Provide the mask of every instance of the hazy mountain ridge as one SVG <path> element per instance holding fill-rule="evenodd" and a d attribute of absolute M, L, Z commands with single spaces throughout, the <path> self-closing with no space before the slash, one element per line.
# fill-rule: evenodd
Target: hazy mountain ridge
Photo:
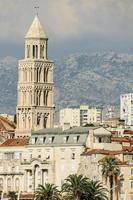
<path fill-rule="evenodd" d="M 115 104 L 119 104 L 119 97 L 121 93 L 133 92 L 133 55 L 123 54 L 112 53 L 103 53 L 81 54 L 73 54 L 68 57 L 60 59 L 55 61 L 54 77 L 55 87 L 55 103 L 58 108 L 68 106 L 73 106 L 85 103 L 89 104 L 100 105 L 108 104 L 110 103 Z M 13 113 L 15 112 L 16 100 L 17 76 L 17 61 L 15 58 L 7 57 L 0 60 L 0 112 L 3 113 L 4 112 Z"/>

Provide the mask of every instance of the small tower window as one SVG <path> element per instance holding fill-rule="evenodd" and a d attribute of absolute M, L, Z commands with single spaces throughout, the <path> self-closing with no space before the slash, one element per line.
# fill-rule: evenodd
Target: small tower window
<path fill-rule="evenodd" d="M 27 58 L 30 58 L 30 45 L 27 45 Z"/>
<path fill-rule="evenodd" d="M 102 139 L 103 138 L 99 137 L 99 143 L 102 143 Z"/>
<path fill-rule="evenodd" d="M 33 58 L 35 58 L 35 45 L 33 45 Z"/>
<path fill-rule="evenodd" d="M 36 44 L 36 53 L 35 57 L 38 58 L 38 46 Z"/>
<path fill-rule="evenodd" d="M 40 58 L 43 59 L 44 59 L 44 45 L 41 45 L 40 48 Z"/>
<path fill-rule="evenodd" d="M 38 45 L 33 45 L 33 59 L 36 58 L 38 58 Z"/>

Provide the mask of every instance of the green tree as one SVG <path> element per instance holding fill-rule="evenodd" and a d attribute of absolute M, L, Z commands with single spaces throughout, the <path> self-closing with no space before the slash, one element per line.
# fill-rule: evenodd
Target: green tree
<path fill-rule="evenodd" d="M 9 199 L 10 200 L 16 200 L 17 198 L 16 192 L 14 191 L 9 191 L 8 195 Z"/>
<path fill-rule="evenodd" d="M 65 192 L 65 197 L 63 198 L 70 200 L 80 200 L 83 193 L 86 189 L 88 181 L 88 178 L 84 177 L 82 176 L 84 175 L 71 174 L 73 175 L 69 175 L 68 178 L 65 179 L 65 183 L 62 186 L 62 191 Z"/>
<path fill-rule="evenodd" d="M 107 183 L 107 179 L 109 178 L 110 190 L 110 200 L 113 200 L 113 187 L 117 187 L 118 183 L 118 177 L 120 173 L 120 171 L 118 159 L 117 159 L 113 157 L 106 157 L 101 161 L 102 169 L 102 174 L 105 178 Z"/>
<path fill-rule="evenodd" d="M 87 185 L 86 189 L 81 196 L 81 200 L 90 200 L 88 199 L 95 200 L 108 200 L 108 196 L 106 195 L 108 195 L 108 191 L 107 189 L 103 187 L 102 183 L 98 181 L 89 180 Z"/>
<path fill-rule="evenodd" d="M 46 183 L 43 187 L 43 185 L 39 185 L 36 191 L 35 192 L 35 200 L 60 200 L 60 193 L 56 186 L 53 184 Z"/>

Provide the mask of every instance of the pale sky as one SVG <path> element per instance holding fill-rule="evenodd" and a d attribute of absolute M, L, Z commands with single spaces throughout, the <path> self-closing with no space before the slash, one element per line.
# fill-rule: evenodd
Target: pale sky
<path fill-rule="evenodd" d="M 34 6 L 39 6 L 39 16 L 40 20 L 49 39 L 49 53 L 52 58 L 59 58 L 68 55 L 72 53 L 83 52 L 93 52 L 110 51 L 130 53 L 133 54 L 133 0 L 0 0 L 0 57 L 7 56 L 15 56 L 19 58 L 23 57 L 23 51 L 24 37 L 34 17 L 35 13 Z"/>

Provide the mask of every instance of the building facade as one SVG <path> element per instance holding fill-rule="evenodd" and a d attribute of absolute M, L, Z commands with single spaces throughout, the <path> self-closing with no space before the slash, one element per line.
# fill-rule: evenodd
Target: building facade
<path fill-rule="evenodd" d="M 69 127 L 79 127 L 80 125 L 80 109 L 76 108 L 64 108 L 66 109 L 61 109 L 59 115 L 60 126 L 64 128 L 62 129 L 67 129 Z"/>
<path fill-rule="evenodd" d="M 59 118 L 60 122 L 60 126 L 64 128 L 71 127 L 85 126 L 87 124 L 96 123 L 100 124 L 101 122 L 101 117 L 102 117 L 101 113 L 101 109 L 94 107 L 90 107 L 86 105 L 82 105 L 78 108 L 69 108 L 61 109 L 60 111 Z"/>
<path fill-rule="evenodd" d="M 125 124 L 129 126 L 133 126 L 133 93 L 128 93 L 130 94 L 122 94 L 120 97 L 120 118 L 123 120 L 125 120 Z"/>
<path fill-rule="evenodd" d="M 53 83 L 53 62 L 48 59 L 48 39 L 45 34 L 39 20 L 38 16 L 35 16 L 35 18 L 25 37 L 25 56 L 24 60 L 19 60 L 18 77 L 18 95 L 17 106 L 16 110 L 17 120 L 16 137 L 30 136 L 32 130 L 36 130 L 44 128 L 52 128 L 53 124 L 53 93 L 54 88 Z"/>
<path fill-rule="evenodd" d="M 77 173 L 80 161 L 80 155 L 84 150 L 87 141 L 89 129 L 88 127 L 81 127 L 77 128 L 71 129 L 64 131 L 61 129 L 44 129 L 33 133 L 30 139 L 21 138 L 9 139 L 0 145 L 0 188 L 4 193 L 8 194 L 9 191 L 14 191 L 18 192 L 20 191 L 24 194 L 33 194 L 39 184 L 44 184 L 48 182 L 55 184 L 60 187 L 64 183 L 64 179 L 70 174 Z"/>

